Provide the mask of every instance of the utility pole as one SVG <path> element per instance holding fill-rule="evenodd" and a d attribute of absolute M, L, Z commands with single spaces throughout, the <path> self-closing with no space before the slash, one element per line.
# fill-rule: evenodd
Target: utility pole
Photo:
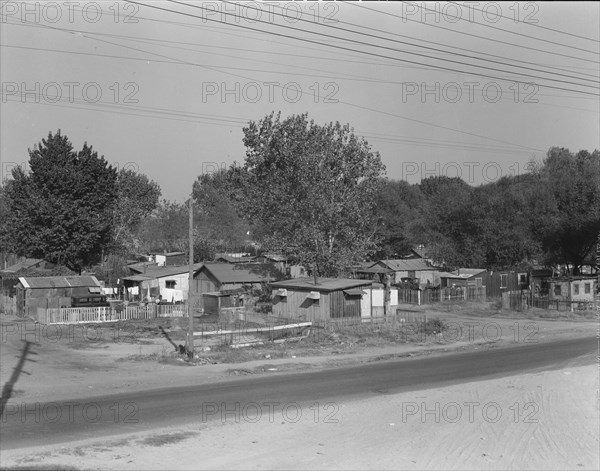
<path fill-rule="evenodd" d="M 193 359 L 194 353 L 194 323 L 193 293 L 193 241 L 193 193 L 189 200 L 189 262 L 188 293 L 188 326 L 187 352 L 189 357 Z"/>

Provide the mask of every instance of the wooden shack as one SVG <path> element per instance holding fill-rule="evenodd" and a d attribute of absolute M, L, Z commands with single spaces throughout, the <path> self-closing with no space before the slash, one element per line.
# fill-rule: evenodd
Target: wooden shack
<path fill-rule="evenodd" d="M 95 276 L 84 275 L 78 276 L 24 277 L 20 277 L 16 286 L 17 304 L 17 315 L 23 317 L 28 317 L 37 318 L 38 309 L 42 309 L 68 307 L 72 307 L 72 299 L 75 297 L 81 297 L 87 294 L 101 294 L 101 285 Z"/>
<path fill-rule="evenodd" d="M 361 317 L 361 302 L 366 290 L 371 289 L 372 280 L 328 278 L 318 278 L 317 284 L 313 278 L 300 278 L 271 283 L 273 299 L 273 315 L 290 319 L 299 319 L 311 321 Z"/>

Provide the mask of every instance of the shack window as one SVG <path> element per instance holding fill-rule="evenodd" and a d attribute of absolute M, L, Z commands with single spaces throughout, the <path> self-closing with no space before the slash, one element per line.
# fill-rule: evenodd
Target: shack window
<path fill-rule="evenodd" d="M 585 294 L 590 294 L 591 292 L 591 283 L 585 283 L 584 286 L 584 290 Z"/>
<path fill-rule="evenodd" d="M 579 295 L 579 283 L 574 283 L 573 286 L 573 294 L 575 295 Z"/>
<path fill-rule="evenodd" d="M 518 274 L 519 284 L 522 285 L 526 285 L 527 283 L 527 274 L 525 273 L 520 273 Z"/>
<path fill-rule="evenodd" d="M 558 284 L 554 286 L 554 295 L 559 296 L 561 295 L 561 285 L 558 285 Z"/>
<path fill-rule="evenodd" d="M 482 278 L 475 278 L 476 286 L 477 288 L 481 288 L 483 286 L 482 283 Z"/>
<path fill-rule="evenodd" d="M 501 274 L 500 277 L 500 288 L 507 288 L 507 283 L 508 275 L 506 274 Z"/>
<path fill-rule="evenodd" d="M 176 285 L 176 280 L 166 280 L 165 284 L 167 289 L 175 289 Z"/>

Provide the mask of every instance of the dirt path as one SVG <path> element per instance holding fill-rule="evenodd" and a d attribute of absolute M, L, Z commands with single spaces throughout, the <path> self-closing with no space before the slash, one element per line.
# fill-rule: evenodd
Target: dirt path
<path fill-rule="evenodd" d="M 31 342 L 30 351 L 12 389 L 11 401 L 28 402 L 72 398 L 82 398 L 106 394 L 165 387 L 175 385 L 189 385 L 237 379 L 242 375 L 255 374 L 282 374 L 293 371 L 352 365 L 366 362 L 413 356 L 443 354 L 448 352 L 494 348 L 503 348 L 526 343 L 594 336 L 598 324 L 592 321 L 552 321 L 510 318 L 480 318 L 460 312 L 428 313 L 443 318 L 450 328 L 442 335 L 423 337 L 421 342 L 415 343 L 384 341 L 386 326 L 379 325 L 367 326 L 368 334 L 359 336 L 340 335 L 339 339 L 325 346 L 294 344 L 251 349 L 253 360 L 240 363 L 203 364 L 192 366 L 174 355 L 172 341 L 164 337 L 154 338 L 135 338 L 110 330 L 100 333 L 90 328 L 82 336 L 80 330 L 59 334 L 55 328 L 4 318 L 0 320 L 0 382 L 4 387 L 15 374 L 15 368 L 21 359 L 25 339 Z M 200 352 L 203 357 L 202 345 L 198 345 Z"/>
<path fill-rule="evenodd" d="M 461 384 L 445 388 L 390 395 L 385 394 L 365 400 L 315 405 L 299 414 L 292 410 L 286 416 L 229 414 L 220 421 L 116 437 L 112 441 L 74 443 L 61 447 L 52 446 L 34 450 L 21 449 L 2 452 L 2 466 L 29 469 L 71 466 L 75 469 L 414 469 L 595 469 L 600 468 L 599 451 L 600 411 L 598 393 L 598 366 L 579 366 L 576 362 L 564 369 Z"/>

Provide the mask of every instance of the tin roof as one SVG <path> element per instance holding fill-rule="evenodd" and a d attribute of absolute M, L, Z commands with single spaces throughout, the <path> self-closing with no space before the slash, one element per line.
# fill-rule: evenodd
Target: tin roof
<path fill-rule="evenodd" d="M 154 262 L 144 261 L 146 262 L 139 262 L 128 265 L 128 269 L 129 268 L 133 271 L 140 273 L 144 272 L 144 270 L 146 270 L 151 267 L 158 267 L 158 264 Z"/>
<path fill-rule="evenodd" d="M 327 292 L 342 290 L 346 290 L 359 287 L 369 287 L 372 285 L 372 281 L 368 280 L 346 279 L 340 278 L 318 278 L 317 281 L 318 284 L 314 285 L 314 278 L 310 277 L 305 278 L 300 278 L 271 283 L 271 287 L 276 288 L 280 288 Z"/>
<path fill-rule="evenodd" d="M 238 264 L 219 263 L 204 264 L 204 269 L 214 276 L 220 283 L 258 283 L 270 281 L 281 277 L 281 273 L 271 264 L 266 264 L 250 263 L 242 265 Z"/>
<path fill-rule="evenodd" d="M 436 268 L 431 266 L 424 259 L 418 258 L 413 259 L 397 259 L 381 260 L 370 266 L 373 267 L 379 264 L 382 264 L 390 269 L 394 271 L 421 271 L 436 270 Z"/>
<path fill-rule="evenodd" d="M 468 279 L 476 275 L 486 271 L 485 269 L 469 268 L 460 268 L 460 269 L 450 273 L 440 273 L 440 278 L 457 279 Z"/>
<path fill-rule="evenodd" d="M 238 256 L 223 254 L 216 254 L 215 259 L 215 261 L 222 260 L 224 260 L 229 263 L 245 263 L 254 261 L 258 257 L 254 256 Z"/>
<path fill-rule="evenodd" d="M 189 272 L 189 265 L 182 265 L 178 266 L 167 266 L 163 267 L 153 266 L 147 266 L 145 270 L 140 273 L 131 277 L 123 278 L 132 281 L 143 281 L 142 279 L 132 280 L 134 276 L 144 277 L 144 279 L 153 279 L 162 278 L 175 275 L 187 273 Z M 193 271 L 195 272 L 203 266 L 203 263 L 197 263 L 192 266 Z"/>
<path fill-rule="evenodd" d="M 354 271 L 357 273 L 361 273 L 380 274 L 392 273 L 395 271 L 393 269 L 377 266 L 370 266 L 372 267 L 355 269 Z"/>
<path fill-rule="evenodd" d="M 65 276 L 43 277 L 23 277 L 19 278 L 19 282 L 26 288 L 39 289 L 64 288 L 75 287 L 88 287 L 101 286 L 95 276 L 89 276 L 86 275 L 82 276 Z"/>

